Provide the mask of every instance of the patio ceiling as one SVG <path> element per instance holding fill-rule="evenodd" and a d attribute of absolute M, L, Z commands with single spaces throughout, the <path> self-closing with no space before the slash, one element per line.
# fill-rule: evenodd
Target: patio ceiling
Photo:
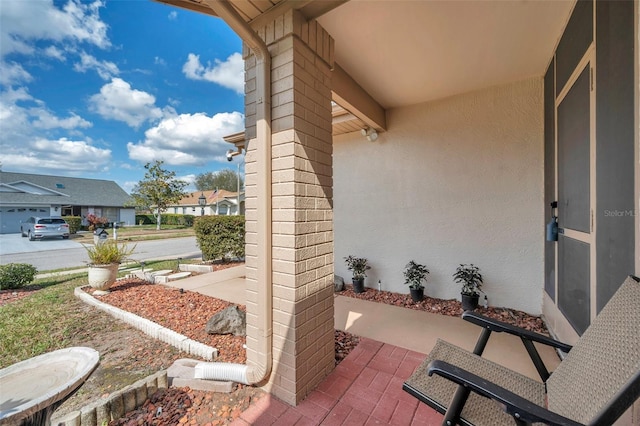
<path fill-rule="evenodd" d="M 353 122 L 346 114 L 341 115 L 338 128 L 334 122 L 334 134 L 347 133 L 364 124 L 383 131 L 386 127 L 383 114 L 386 109 L 429 101 L 544 74 L 556 45 L 576 0 L 468 0 L 452 1 L 294 0 L 238 0 L 231 2 L 241 16 L 255 28 L 289 9 L 297 9 L 308 19 L 316 19 L 335 39 L 336 77 L 334 100 L 352 114 Z M 163 2 L 213 15 L 206 3 L 216 0 L 158 0 Z"/>
<path fill-rule="evenodd" d="M 336 62 L 374 98 L 385 108 L 414 104 L 535 76 L 543 76 L 575 1 L 512 0 L 508 1 L 370 1 L 352 0 L 318 18 L 319 23 L 334 37 Z"/>

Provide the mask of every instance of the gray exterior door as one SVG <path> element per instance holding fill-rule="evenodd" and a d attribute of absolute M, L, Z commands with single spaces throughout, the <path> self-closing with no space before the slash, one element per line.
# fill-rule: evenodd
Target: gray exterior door
<path fill-rule="evenodd" d="M 582 334 L 590 323 L 593 309 L 595 282 L 595 195 L 595 150 L 594 123 L 595 97 L 593 89 L 594 55 L 587 55 L 577 68 L 556 100 L 557 146 L 557 189 L 559 233 L 557 251 L 557 270 L 558 276 L 557 301 L 558 307 L 578 334 Z"/>

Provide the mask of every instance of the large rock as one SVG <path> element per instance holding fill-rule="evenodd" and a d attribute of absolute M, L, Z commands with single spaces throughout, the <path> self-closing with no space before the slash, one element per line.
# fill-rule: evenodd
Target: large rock
<path fill-rule="evenodd" d="M 207 322 L 205 330 L 209 334 L 233 334 L 237 336 L 246 336 L 246 313 L 238 308 L 238 306 L 231 306 L 216 314 Z"/>
<path fill-rule="evenodd" d="M 341 276 L 335 275 L 334 276 L 334 288 L 335 292 L 340 292 L 344 290 L 344 280 Z"/>

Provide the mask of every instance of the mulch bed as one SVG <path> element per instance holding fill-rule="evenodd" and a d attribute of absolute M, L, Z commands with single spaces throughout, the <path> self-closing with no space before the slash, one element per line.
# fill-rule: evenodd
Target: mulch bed
<path fill-rule="evenodd" d="M 363 293 L 354 293 L 352 285 L 345 285 L 345 289 L 337 294 L 349 297 L 381 303 L 438 314 L 459 317 L 464 313 L 460 301 L 453 299 L 448 300 L 433 298 L 426 296 L 424 300 L 420 302 L 414 302 L 410 295 L 376 290 L 367 287 Z M 480 314 L 488 317 L 512 324 L 528 330 L 548 335 L 548 330 L 544 322 L 541 317 L 531 315 L 524 312 L 512 309 L 499 307 L 491 307 L 485 308 L 480 306 L 474 311 Z"/>
<path fill-rule="evenodd" d="M 243 347 L 246 341 L 245 337 L 230 335 L 211 335 L 206 333 L 205 328 L 207 321 L 215 314 L 231 306 L 232 303 L 204 295 L 199 293 L 147 282 L 138 278 L 117 281 L 117 285 L 112 286 L 108 294 L 93 297 L 105 303 L 147 319 L 196 341 L 217 348 L 220 356 L 215 360 L 221 362 L 246 363 L 246 351 Z M 91 294 L 95 291 L 90 286 L 82 289 Z M 239 309 L 246 311 L 245 305 L 239 305 Z"/>

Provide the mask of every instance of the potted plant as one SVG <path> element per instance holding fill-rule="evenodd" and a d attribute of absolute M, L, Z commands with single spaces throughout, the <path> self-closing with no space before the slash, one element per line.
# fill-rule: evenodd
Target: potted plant
<path fill-rule="evenodd" d="M 460 264 L 453 276 L 455 282 L 462 284 L 461 293 L 462 310 L 473 310 L 478 306 L 479 296 L 481 291 L 481 287 L 483 283 L 483 279 L 478 267 L 473 264 Z"/>
<path fill-rule="evenodd" d="M 105 293 L 116 280 L 119 266 L 123 262 L 130 256 L 136 247 L 128 248 L 125 243 L 120 244 L 112 240 L 98 243 L 92 246 L 84 245 L 89 258 L 88 278 L 89 284 L 99 292 Z"/>
<path fill-rule="evenodd" d="M 367 264 L 367 258 L 358 258 L 350 255 L 345 258 L 345 262 L 347 266 L 348 270 L 352 271 L 352 281 L 355 294 L 364 292 L 364 279 L 366 276 L 366 270 L 371 268 Z"/>
<path fill-rule="evenodd" d="M 406 266 L 404 272 L 405 284 L 409 285 L 411 297 L 414 302 L 421 302 L 424 298 L 424 288 L 423 281 L 426 283 L 429 272 L 425 265 L 423 265 L 411 260 Z"/>

